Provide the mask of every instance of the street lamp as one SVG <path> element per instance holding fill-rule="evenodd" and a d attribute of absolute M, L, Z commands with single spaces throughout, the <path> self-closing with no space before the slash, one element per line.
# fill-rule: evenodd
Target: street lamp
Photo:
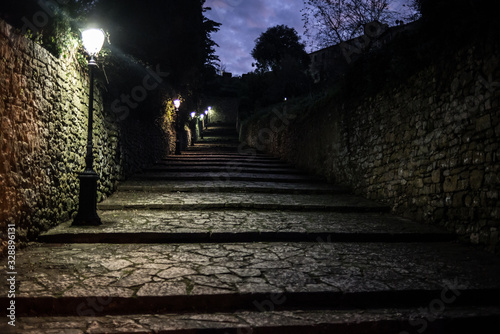
<path fill-rule="evenodd" d="M 176 111 L 176 138 L 175 155 L 179 155 L 181 154 L 180 139 L 180 134 L 179 109 L 181 102 L 179 99 L 177 99 L 173 101 Z"/>
<path fill-rule="evenodd" d="M 195 121 L 196 113 L 194 110 L 190 115 L 191 117 L 191 146 L 194 146 L 195 141 L 196 123 L 195 125 L 196 119 Z"/>
<path fill-rule="evenodd" d="M 100 51 L 104 43 L 105 35 L 101 29 L 89 29 L 82 32 L 82 37 L 84 48 L 90 57 L 89 64 L 89 74 L 90 78 L 89 97 L 88 126 L 86 156 L 85 160 L 86 164 L 85 170 L 79 174 L 80 185 L 79 202 L 79 207 L 78 212 L 73 221 L 72 225 L 78 226 L 89 225 L 94 226 L 103 224 L 97 213 L 97 181 L 99 178 L 93 167 L 93 113 L 94 75 L 93 70 L 97 65 L 94 58 Z"/>
<path fill-rule="evenodd" d="M 205 129 L 207 129 L 208 125 L 208 116 L 209 110 L 207 110 L 209 109 L 205 110 L 205 113 L 204 111 L 206 118 L 205 125 Z"/>
<path fill-rule="evenodd" d="M 203 124 L 204 115 L 202 112 L 199 117 L 201 122 L 200 131 L 200 138 L 203 139 L 203 128 L 204 122 Z"/>

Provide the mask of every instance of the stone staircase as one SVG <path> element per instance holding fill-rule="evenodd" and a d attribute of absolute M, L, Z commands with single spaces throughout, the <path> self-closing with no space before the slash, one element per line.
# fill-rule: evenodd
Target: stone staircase
<path fill-rule="evenodd" d="M 172 156 L 120 185 L 117 192 L 98 206 L 103 225 L 98 227 L 70 227 L 70 221 L 42 235 L 36 243 L 17 254 L 16 331 L 23 333 L 288 333 L 483 333 L 500 321 L 500 259 L 457 243 L 453 235 L 439 229 L 390 215 L 388 207 L 351 195 L 344 188 L 326 184 L 322 179 L 307 175 L 268 155 L 239 153 L 235 127 L 213 126 L 206 131 L 204 139 L 179 156 Z M 6 284 L 1 286 L 2 305 L 8 305 Z M 0 332 L 16 332 L 3 319 Z"/>

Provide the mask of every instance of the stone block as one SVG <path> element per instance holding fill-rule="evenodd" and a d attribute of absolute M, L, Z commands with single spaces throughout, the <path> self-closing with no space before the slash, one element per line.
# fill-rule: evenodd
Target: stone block
<path fill-rule="evenodd" d="M 439 169 L 435 170 L 431 173 L 431 179 L 433 183 L 440 183 L 441 181 L 441 170 Z"/>
<path fill-rule="evenodd" d="M 470 173 L 470 183 L 471 189 L 475 190 L 479 190 L 482 187 L 484 178 L 484 172 L 480 170 L 475 170 Z"/>
<path fill-rule="evenodd" d="M 489 114 L 487 114 L 476 119 L 476 131 L 483 131 L 491 128 L 491 118 Z"/>
<path fill-rule="evenodd" d="M 453 192 L 457 190 L 458 180 L 458 175 L 454 175 L 450 176 L 447 176 L 444 181 L 443 186 L 443 191 L 446 192 Z"/>

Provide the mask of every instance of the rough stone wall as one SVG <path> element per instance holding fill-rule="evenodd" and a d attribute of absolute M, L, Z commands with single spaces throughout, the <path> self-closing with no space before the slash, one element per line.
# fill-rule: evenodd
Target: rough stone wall
<path fill-rule="evenodd" d="M 500 67 L 497 47 L 483 46 L 462 51 L 453 59 L 445 59 L 421 71 L 399 86 L 350 103 L 328 99 L 318 101 L 306 112 L 302 110 L 292 117 L 290 111 L 280 111 L 282 117 L 277 117 L 277 112 L 251 120 L 241 128 L 240 137 L 251 145 L 275 154 L 307 170 L 327 177 L 329 181 L 348 185 L 357 193 L 372 199 L 390 204 L 396 213 L 443 226 L 476 244 L 480 244 L 495 252 L 499 249 L 500 202 L 499 198 L 500 180 Z"/>
<path fill-rule="evenodd" d="M 17 240 L 21 242 L 32 239 L 41 231 L 71 218 L 77 207 L 79 188 L 78 173 L 84 170 L 86 146 L 89 84 L 87 71 L 79 66 L 74 55 L 70 53 L 66 58 L 56 59 L 43 48 L 19 35 L 6 22 L 0 21 L 0 237 L 0 253 L 6 244 L 7 224 L 15 224 Z M 98 197 L 100 201 L 114 190 L 119 179 L 152 161 L 162 152 L 161 145 L 168 141 L 161 131 L 162 125 L 126 120 L 118 123 L 115 115 L 104 108 L 101 91 L 97 87 L 95 91 L 94 140 L 94 168 L 100 177 L 98 185 Z M 155 150 L 160 153 L 151 153 Z"/>

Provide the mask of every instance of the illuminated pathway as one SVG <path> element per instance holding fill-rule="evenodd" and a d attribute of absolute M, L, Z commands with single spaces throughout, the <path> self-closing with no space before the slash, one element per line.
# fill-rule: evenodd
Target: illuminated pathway
<path fill-rule="evenodd" d="M 205 135 L 205 139 L 180 156 L 172 156 L 132 179 L 120 185 L 118 192 L 99 205 L 99 214 L 104 223 L 99 227 L 70 228 L 68 222 L 44 234 L 39 242 L 18 254 L 19 282 L 18 329 L 20 333 L 123 333 L 399 333 L 404 330 L 410 333 L 461 333 L 480 332 L 498 321 L 500 314 L 500 259 L 457 244 L 452 235 L 441 230 L 389 215 L 387 207 L 349 194 L 344 188 L 328 185 L 322 180 L 305 174 L 284 163 L 264 154 L 239 153 L 232 128 L 213 127 Z"/>

